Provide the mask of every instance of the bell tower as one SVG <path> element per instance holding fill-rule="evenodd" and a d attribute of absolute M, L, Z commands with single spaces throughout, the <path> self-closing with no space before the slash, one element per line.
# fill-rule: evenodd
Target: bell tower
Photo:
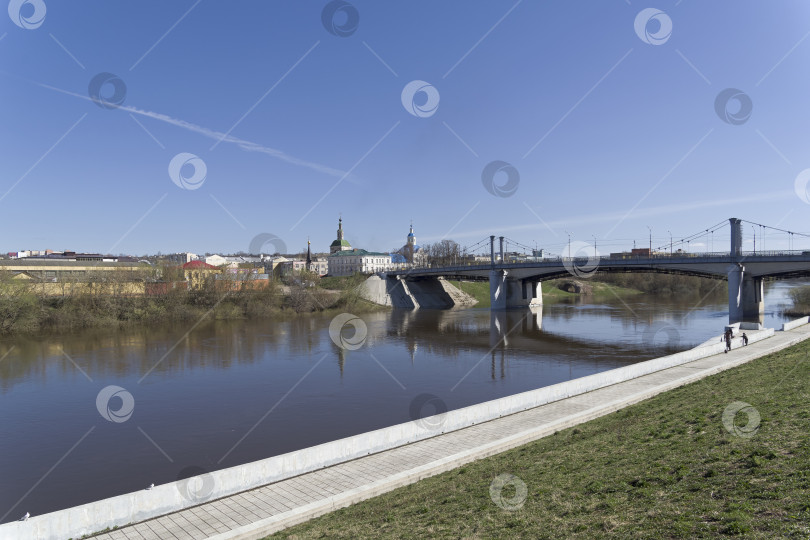
<path fill-rule="evenodd" d="M 409 233 L 407 236 L 406 246 L 405 244 L 403 252 L 404 251 L 403 255 L 405 258 L 407 263 L 414 263 L 415 239 L 412 222 L 411 223 Z"/>
<path fill-rule="evenodd" d="M 337 231 L 337 236 L 336 240 L 331 243 L 330 248 L 330 254 L 333 254 L 337 252 L 351 250 L 352 248 L 349 242 L 344 239 L 344 233 L 342 227 L 342 217 L 339 217 L 339 223 Z"/>

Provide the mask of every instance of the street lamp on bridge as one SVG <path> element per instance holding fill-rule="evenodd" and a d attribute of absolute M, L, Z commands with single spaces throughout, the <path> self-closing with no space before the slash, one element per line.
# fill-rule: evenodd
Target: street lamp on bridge
<path fill-rule="evenodd" d="M 567 231 L 565 231 L 568 236 L 569 241 L 568 242 L 568 257 L 570 260 L 571 256 L 571 233 L 566 230 Z"/>

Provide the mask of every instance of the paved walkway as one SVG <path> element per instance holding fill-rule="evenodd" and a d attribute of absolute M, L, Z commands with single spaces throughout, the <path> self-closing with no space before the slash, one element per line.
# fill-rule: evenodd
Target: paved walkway
<path fill-rule="evenodd" d="M 103 540 L 160 539 L 255 539 L 337 509 L 454 468 L 466 463 L 516 447 L 566 428 L 604 415 L 668 390 L 744 363 L 810 338 L 810 324 L 726 353 L 720 354 L 484 423 L 309 473 L 157 518 L 128 526 L 94 537 Z"/>

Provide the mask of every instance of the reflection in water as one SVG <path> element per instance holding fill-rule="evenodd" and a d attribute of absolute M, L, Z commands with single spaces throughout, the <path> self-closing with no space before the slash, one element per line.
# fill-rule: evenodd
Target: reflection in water
<path fill-rule="evenodd" d="M 490 335 L 489 343 L 490 347 L 504 349 L 509 347 L 510 339 L 518 336 L 539 339 L 542 326 L 542 305 L 529 309 L 494 311 L 490 312 Z"/>
<path fill-rule="evenodd" d="M 330 318 L 316 315 L 281 321 L 216 321 L 195 327 L 170 325 L 122 331 L 97 330 L 34 338 L 5 338 L 0 344 L 0 515 L 14 508 L 4 522 L 30 511 L 34 515 L 175 480 L 181 471 L 192 466 L 212 471 L 410 420 L 410 407 L 416 398 L 429 394 L 450 410 L 622 366 L 696 345 L 721 333 L 727 317 L 725 305 L 696 306 L 694 302 L 635 296 L 596 304 L 580 299 L 578 304 L 547 304 L 542 310 L 494 312 L 484 309 L 440 311 L 392 311 L 362 315 L 367 327 L 366 343 L 357 350 L 342 350 L 329 337 Z M 113 384 L 124 389 L 134 398 L 134 412 L 125 422 L 111 422 L 100 415 L 95 402 L 100 391 Z M 786 287 L 771 286 L 766 293 L 766 324 L 776 325 L 781 319 L 774 309 L 785 301 Z M 111 411 L 121 405 L 112 398 Z"/>

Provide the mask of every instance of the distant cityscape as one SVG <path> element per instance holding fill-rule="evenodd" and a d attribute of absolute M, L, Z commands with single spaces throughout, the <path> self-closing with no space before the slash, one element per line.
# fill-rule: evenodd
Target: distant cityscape
<path fill-rule="evenodd" d="M 273 253 L 240 254 L 234 255 L 209 254 L 201 255 L 190 252 L 148 255 L 142 257 L 54 250 L 24 250 L 6 253 L 6 259 L 0 267 L 12 273 L 14 278 L 50 281 L 68 276 L 80 277 L 89 272 L 111 266 L 135 268 L 143 264 L 156 265 L 172 265 L 180 267 L 185 271 L 222 271 L 251 270 L 255 275 L 284 276 L 308 271 L 321 276 L 346 276 L 358 273 L 369 274 L 427 264 L 427 257 L 424 249 L 416 243 L 414 231 L 411 225 L 404 244 L 398 249 L 387 253 L 370 251 L 354 247 L 345 239 L 342 218 L 339 218 L 336 238 L 330 245 L 328 251 L 313 252 L 309 243 L 305 254 Z"/>
<path fill-rule="evenodd" d="M 199 283 L 203 275 L 249 277 L 260 280 L 300 274 L 305 271 L 321 276 L 345 276 L 383 272 L 437 264 L 477 264 L 489 262 L 490 253 L 467 253 L 453 241 L 447 241 L 455 250 L 450 258 L 430 252 L 431 246 L 418 246 L 412 223 L 402 246 L 389 252 L 377 252 L 355 247 L 345 238 L 342 218 L 340 216 L 334 242 L 329 245 L 328 250 L 314 251 L 308 241 L 306 252 L 233 254 L 229 255 L 210 253 L 202 255 L 190 252 L 136 256 L 50 250 L 23 250 L 7 253 L 0 261 L 0 269 L 10 272 L 13 278 L 40 281 L 59 281 L 65 278 L 81 279 L 94 272 L 113 267 L 133 270 L 146 267 L 174 266 L 186 273 L 186 281 Z M 552 256 L 542 249 L 533 249 L 530 253 L 504 252 L 504 258 L 512 262 L 527 262 L 545 259 Z M 634 249 L 628 252 L 610 253 L 609 258 L 623 258 L 649 255 L 652 251 L 647 248 Z M 496 250 L 495 258 L 500 259 L 500 252 Z"/>
<path fill-rule="evenodd" d="M 305 253 L 265 253 L 224 255 L 213 253 L 201 255 L 190 252 L 134 256 L 50 250 L 24 250 L 7 253 L 0 261 L 0 269 L 10 272 L 13 278 L 41 281 L 57 281 L 67 277 L 76 279 L 109 267 L 114 267 L 134 270 L 149 265 L 154 267 L 162 265 L 179 267 L 185 273 L 187 282 L 199 284 L 204 276 L 217 274 L 221 277 L 226 275 L 262 280 L 300 274 L 305 271 L 320 276 L 349 276 L 357 274 L 369 274 L 440 264 L 477 264 L 490 262 L 491 254 L 467 253 L 452 241 L 448 241 L 454 251 L 450 257 L 429 252 L 425 247 L 418 245 L 412 223 L 402 247 L 388 252 L 377 252 L 355 247 L 345 238 L 342 217 L 339 217 L 335 239 L 326 251 L 313 252 L 309 241 Z M 529 262 L 555 257 L 542 249 L 532 249 L 531 253 L 503 252 L 504 259 L 513 262 Z M 662 254 L 650 248 L 634 248 L 632 250 L 608 254 L 612 260 Z M 496 249 L 495 258 L 500 260 L 500 252 Z M 681 249 L 677 249 L 678 256 L 686 253 Z M 581 252 L 565 256 L 582 256 Z"/>

